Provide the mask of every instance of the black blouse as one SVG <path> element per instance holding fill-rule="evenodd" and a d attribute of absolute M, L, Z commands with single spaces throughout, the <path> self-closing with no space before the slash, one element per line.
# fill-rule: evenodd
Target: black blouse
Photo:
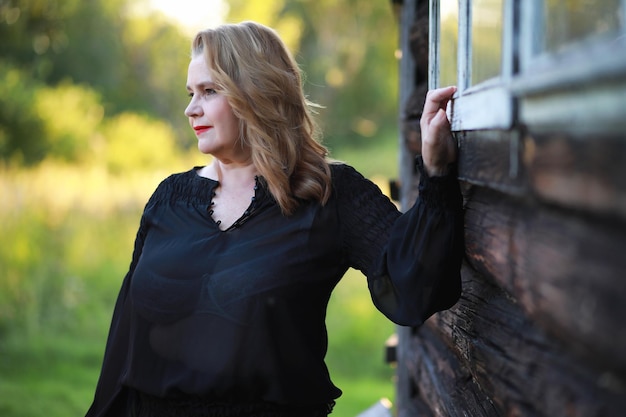
<path fill-rule="evenodd" d="M 141 220 L 130 269 L 123 282 L 112 321 L 100 379 L 88 417 L 124 415 L 130 392 L 141 392 L 155 397 L 174 398 L 189 395 L 226 403 L 255 401 L 289 405 L 317 405 L 330 403 L 342 393 L 332 384 L 324 359 L 327 347 L 325 316 L 330 293 L 350 266 L 366 274 L 374 305 L 390 319 L 401 325 L 417 326 L 434 313 L 454 305 L 460 294 L 460 266 L 462 254 L 462 201 L 455 176 L 429 178 L 422 174 L 419 197 L 414 207 L 402 215 L 378 187 L 346 164 L 331 164 L 333 193 L 327 205 L 304 201 L 294 214 L 286 218 L 269 193 L 262 178 L 258 178 L 250 208 L 228 230 L 222 231 L 208 213 L 218 182 L 199 176 L 196 168 L 164 179 L 148 201 Z"/>

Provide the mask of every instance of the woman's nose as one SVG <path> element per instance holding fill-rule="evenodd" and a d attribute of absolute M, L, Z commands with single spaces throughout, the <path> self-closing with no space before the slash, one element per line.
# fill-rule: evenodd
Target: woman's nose
<path fill-rule="evenodd" d="M 184 113 L 187 117 L 191 117 L 200 115 L 202 110 L 200 106 L 198 105 L 196 100 L 195 97 L 192 97 L 189 103 L 184 112 Z"/>

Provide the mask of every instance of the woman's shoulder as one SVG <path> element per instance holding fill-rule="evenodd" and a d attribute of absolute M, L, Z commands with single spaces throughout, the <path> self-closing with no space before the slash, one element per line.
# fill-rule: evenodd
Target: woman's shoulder
<path fill-rule="evenodd" d="M 159 187 L 166 187 L 181 184 L 190 183 L 194 176 L 198 176 L 197 173 L 202 167 L 196 166 L 186 171 L 176 172 L 171 174 L 166 177 L 160 182 Z"/>
<path fill-rule="evenodd" d="M 375 191 L 380 192 L 379 187 L 374 182 L 367 178 L 352 166 L 346 163 L 338 161 L 334 161 L 329 164 L 331 171 L 331 175 L 333 187 L 336 190 L 350 190 L 353 192 L 357 192 L 364 189 L 372 189 Z"/>
<path fill-rule="evenodd" d="M 349 210 L 360 210 L 366 207 L 372 208 L 376 207 L 375 211 L 379 210 L 390 211 L 397 211 L 396 207 L 378 184 L 374 180 L 367 178 L 351 165 L 340 162 L 330 163 L 333 190 L 332 197 L 341 207 L 345 207 Z"/>
<path fill-rule="evenodd" d="M 329 165 L 331 172 L 331 178 L 334 185 L 340 185 L 346 183 L 363 181 L 366 178 L 352 166 L 344 162 L 340 161 L 330 161 Z"/>
<path fill-rule="evenodd" d="M 193 167 L 192 169 L 182 172 L 173 173 L 161 181 L 155 190 L 150 200 L 151 202 L 166 201 L 183 201 L 187 202 L 206 201 L 207 198 L 211 199 L 211 194 L 216 184 L 215 181 L 199 175 L 197 172 L 200 167 Z"/>

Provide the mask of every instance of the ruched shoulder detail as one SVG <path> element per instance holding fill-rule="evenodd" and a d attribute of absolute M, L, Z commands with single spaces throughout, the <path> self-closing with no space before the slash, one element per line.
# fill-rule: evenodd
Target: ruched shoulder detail
<path fill-rule="evenodd" d="M 202 204 L 210 202 L 213 191 L 218 184 L 215 180 L 199 176 L 196 171 L 199 167 L 195 167 L 188 171 L 171 175 L 163 180 L 157 187 L 155 191 L 147 203 L 147 207 L 159 203 L 166 203 L 181 202 L 189 204 Z"/>
<path fill-rule="evenodd" d="M 342 244 L 349 266 L 359 270 L 368 275 L 387 241 L 391 226 L 400 215 L 400 213 L 394 203 L 386 196 L 382 192 L 376 184 L 365 178 L 351 166 L 344 164 L 331 164 L 333 180 L 333 195 L 336 202 L 340 225 L 340 233 Z"/>

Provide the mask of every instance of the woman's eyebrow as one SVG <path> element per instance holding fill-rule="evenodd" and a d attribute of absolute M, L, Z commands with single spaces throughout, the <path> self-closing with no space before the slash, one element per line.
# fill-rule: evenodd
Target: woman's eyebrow
<path fill-rule="evenodd" d="M 211 81 L 205 81 L 195 84 L 194 86 L 199 89 L 215 88 L 215 83 Z M 188 84 L 186 87 L 188 91 L 192 89 L 192 86 Z"/>

